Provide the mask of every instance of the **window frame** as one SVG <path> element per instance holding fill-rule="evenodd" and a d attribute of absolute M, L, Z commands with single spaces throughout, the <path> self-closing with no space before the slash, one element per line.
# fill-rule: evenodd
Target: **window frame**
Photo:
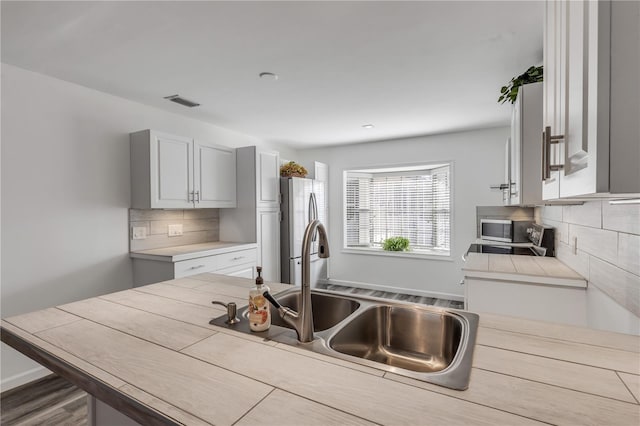
<path fill-rule="evenodd" d="M 445 261 L 453 261 L 453 255 L 455 243 L 454 238 L 455 233 L 454 228 L 454 218 L 455 214 L 454 207 L 454 188 L 455 162 L 452 160 L 443 160 L 441 161 L 434 161 L 414 163 L 389 164 L 345 167 L 342 171 L 342 220 L 343 224 L 342 229 L 342 253 L 351 254 L 382 256 L 387 257 L 425 259 Z M 439 252 L 439 250 L 425 250 L 402 252 L 398 252 L 386 251 L 380 248 L 347 246 L 347 173 L 371 173 L 384 171 L 388 173 L 393 169 L 401 169 L 397 171 L 405 171 L 409 173 L 413 171 L 431 169 L 437 168 L 437 166 L 449 166 L 449 250 L 445 253 Z"/>

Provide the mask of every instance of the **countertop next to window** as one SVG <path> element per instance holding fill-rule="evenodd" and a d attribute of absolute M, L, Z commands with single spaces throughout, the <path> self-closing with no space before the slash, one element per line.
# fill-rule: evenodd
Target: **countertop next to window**
<path fill-rule="evenodd" d="M 640 423 L 640 337 L 486 314 L 481 314 L 470 385 L 466 391 L 456 391 L 328 357 L 207 324 L 210 319 L 226 312 L 210 304 L 211 299 L 243 302 L 253 280 L 202 273 L 194 277 L 153 284 L 2 320 L 2 340 L 122 411 L 136 414 L 141 423 L 245 425 L 254 424 L 463 424 L 585 424 L 636 425 Z M 289 286 L 271 283 L 274 293 Z"/>

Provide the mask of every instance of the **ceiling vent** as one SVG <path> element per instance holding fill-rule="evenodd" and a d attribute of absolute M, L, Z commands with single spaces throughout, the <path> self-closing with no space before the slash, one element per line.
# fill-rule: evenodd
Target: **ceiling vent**
<path fill-rule="evenodd" d="M 177 94 L 175 95 L 168 96 L 163 98 L 171 101 L 190 108 L 200 106 L 200 104 L 186 99 Z"/>

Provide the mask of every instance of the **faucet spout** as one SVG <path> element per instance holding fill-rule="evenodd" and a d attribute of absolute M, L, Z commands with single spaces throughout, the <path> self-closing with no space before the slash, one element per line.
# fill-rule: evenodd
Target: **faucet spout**
<path fill-rule="evenodd" d="M 299 343 L 308 343 L 314 341 L 314 329 L 311 296 L 310 271 L 311 244 L 316 231 L 319 235 L 318 257 L 323 258 L 328 258 L 330 254 L 327 234 L 324 225 L 318 220 L 313 220 L 307 227 L 304 234 L 302 249 L 302 277 L 301 302 L 300 311 L 296 312 L 286 307 L 282 307 L 271 295 L 265 292 L 264 296 L 271 302 L 278 311 L 282 319 L 293 327 L 296 331 Z"/>

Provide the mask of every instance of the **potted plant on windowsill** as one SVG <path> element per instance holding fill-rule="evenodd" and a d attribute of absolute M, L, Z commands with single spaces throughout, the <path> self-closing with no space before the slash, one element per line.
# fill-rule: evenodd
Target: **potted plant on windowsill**
<path fill-rule="evenodd" d="M 408 251 L 410 243 L 408 239 L 400 236 L 395 237 L 391 237 L 386 239 L 382 241 L 382 246 L 383 250 L 388 251 Z"/>

